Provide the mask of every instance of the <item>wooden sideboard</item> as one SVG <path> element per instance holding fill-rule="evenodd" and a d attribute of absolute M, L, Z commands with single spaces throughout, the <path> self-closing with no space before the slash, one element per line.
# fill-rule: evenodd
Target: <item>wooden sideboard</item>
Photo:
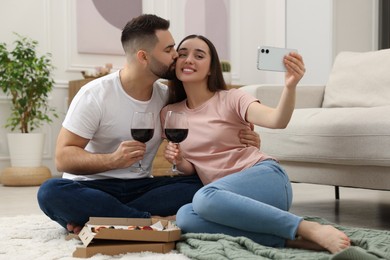
<path fill-rule="evenodd" d="M 73 98 L 82 86 L 83 86 L 94 79 L 96 78 L 85 78 L 87 79 L 77 80 L 69 81 L 68 94 L 68 104 L 69 106 Z"/>
<path fill-rule="evenodd" d="M 243 86 L 244 85 L 233 84 L 229 84 L 231 85 L 227 85 L 228 90 L 229 89 L 234 88 L 239 88 Z"/>

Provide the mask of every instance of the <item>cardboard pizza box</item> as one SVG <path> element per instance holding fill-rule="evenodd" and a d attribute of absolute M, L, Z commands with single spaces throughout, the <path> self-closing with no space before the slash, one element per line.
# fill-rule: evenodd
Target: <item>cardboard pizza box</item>
<path fill-rule="evenodd" d="M 99 253 L 109 255 L 115 255 L 130 252 L 138 252 L 147 251 L 159 253 L 165 253 L 169 252 L 175 248 L 175 241 L 179 240 L 181 235 L 181 230 L 170 221 L 162 219 L 151 218 L 147 219 L 143 218 L 111 218 L 91 217 L 80 232 L 79 237 L 85 247 L 78 247 L 73 254 L 74 257 L 90 257 Z"/>
<path fill-rule="evenodd" d="M 149 242 L 140 242 L 118 241 L 112 240 L 108 241 L 100 240 L 100 241 L 95 242 L 86 247 L 78 247 L 73 253 L 73 257 L 82 258 L 89 258 L 97 254 L 112 255 L 112 256 L 121 254 L 125 254 L 131 252 L 146 252 L 144 251 L 159 253 L 168 253 L 175 249 L 175 242 L 169 242 L 165 243 L 155 242 L 147 243 Z"/>

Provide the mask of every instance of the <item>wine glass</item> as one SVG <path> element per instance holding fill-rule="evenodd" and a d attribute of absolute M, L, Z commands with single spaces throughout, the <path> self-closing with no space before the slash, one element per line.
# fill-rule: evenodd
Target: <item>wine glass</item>
<path fill-rule="evenodd" d="M 164 128 L 165 134 L 168 140 L 176 144 L 178 144 L 186 139 L 188 134 L 188 123 L 187 119 L 186 114 L 182 112 L 168 111 L 166 115 Z M 173 175 L 182 174 L 182 172 L 178 171 L 176 166 L 176 162 L 174 159 L 173 164 L 173 165 L 169 173 Z"/>
<path fill-rule="evenodd" d="M 134 140 L 144 143 L 148 141 L 153 137 L 154 133 L 154 116 L 152 112 L 134 112 L 133 115 L 131 123 L 131 134 Z M 147 173 L 149 172 L 142 168 L 142 163 L 141 159 L 138 163 L 138 167 L 134 168 L 132 168 L 132 172 L 142 173 L 143 174 Z"/>

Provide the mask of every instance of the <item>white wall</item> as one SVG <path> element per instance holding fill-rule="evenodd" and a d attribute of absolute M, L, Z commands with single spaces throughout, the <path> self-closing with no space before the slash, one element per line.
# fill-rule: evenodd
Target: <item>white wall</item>
<path fill-rule="evenodd" d="M 285 46 L 298 48 L 305 58 L 309 67 L 305 81 L 312 83 L 325 82 L 335 54 L 341 50 L 356 50 L 363 51 L 376 49 L 374 27 L 376 0 L 288 0 L 287 11 L 288 16 L 286 33 L 285 0 L 230 0 L 231 10 L 231 43 L 233 82 L 239 84 L 268 83 L 282 82 L 283 74 L 272 72 L 265 72 L 256 70 L 256 53 L 258 45 L 272 45 L 281 47 Z M 50 168 L 53 175 L 59 176 L 55 169 L 54 162 L 55 141 L 67 108 L 68 80 L 82 79 L 80 71 L 103 65 L 108 62 L 113 63 L 115 69 L 119 69 L 125 61 L 122 55 L 104 55 L 78 54 L 76 47 L 76 31 L 75 0 L 60 1 L 40 0 L 2 0 L 0 4 L 0 41 L 11 44 L 15 38 L 12 31 L 38 40 L 41 52 L 51 52 L 56 69 L 54 75 L 56 83 L 55 88 L 50 97 L 50 104 L 56 108 L 60 116 L 53 124 L 45 126 L 42 130 L 47 134 L 44 155 L 44 164 Z M 184 0 L 144 0 L 144 12 L 156 14 L 171 20 L 171 31 L 177 42 L 184 37 L 183 12 Z M 0 171 L 9 165 L 8 150 L 6 138 L 6 129 L 0 126 Z M 9 99 L 0 93 L 0 125 L 3 126 L 9 111 Z M 351 28 L 358 23 L 359 30 Z M 350 4 L 353 4 L 353 12 L 350 11 Z"/>
<path fill-rule="evenodd" d="M 366 51 L 377 50 L 378 6 L 378 0 L 318 0 L 314 1 L 306 0 L 287 0 L 287 22 L 286 39 L 287 47 L 292 48 L 297 48 L 304 58 L 307 71 L 300 83 L 305 83 L 326 84 L 335 56 L 341 51 Z"/>
<path fill-rule="evenodd" d="M 355 51 L 359 52 L 363 51 L 376 50 L 378 49 L 378 0 L 340 0 L 338 1 L 334 1 L 334 6 L 333 10 L 334 16 L 334 21 L 333 32 L 335 41 L 334 42 L 334 56 L 341 51 Z"/>
<path fill-rule="evenodd" d="M 328 72 L 332 64 L 332 42 L 333 38 L 332 23 L 333 16 L 332 11 L 332 1 L 326 0 L 306 1 L 308 0 L 289 0 L 287 3 L 287 20 L 286 43 L 287 47 L 297 49 L 304 59 L 306 69 L 306 73 L 304 77 L 300 82 L 307 83 L 323 84 L 326 82 L 328 73 L 324 73 L 324 71 Z"/>

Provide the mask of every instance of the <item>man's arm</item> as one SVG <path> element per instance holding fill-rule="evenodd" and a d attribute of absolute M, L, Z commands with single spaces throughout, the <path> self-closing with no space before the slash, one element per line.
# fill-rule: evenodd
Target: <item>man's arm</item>
<path fill-rule="evenodd" d="M 81 137 L 62 127 L 58 136 L 56 147 L 56 158 L 55 156 L 56 166 L 58 171 L 81 175 L 87 175 L 94 174 L 110 170 L 129 167 L 136 162 L 142 159 L 146 149 L 146 145 L 137 141 L 123 141 L 114 153 L 100 154 L 95 154 L 84 150 L 89 141 L 89 140 Z"/>
<path fill-rule="evenodd" d="M 253 146 L 258 148 L 259 150 L 261 145 L 261 140 L 259 134 L 252 129 L 252 130 L 247 129 L 243 130 L 245 129 L 241 130 L 240 129 L 239 135 L 240 141 L 241 143 L 246 145 L 247 146 Z"/>

